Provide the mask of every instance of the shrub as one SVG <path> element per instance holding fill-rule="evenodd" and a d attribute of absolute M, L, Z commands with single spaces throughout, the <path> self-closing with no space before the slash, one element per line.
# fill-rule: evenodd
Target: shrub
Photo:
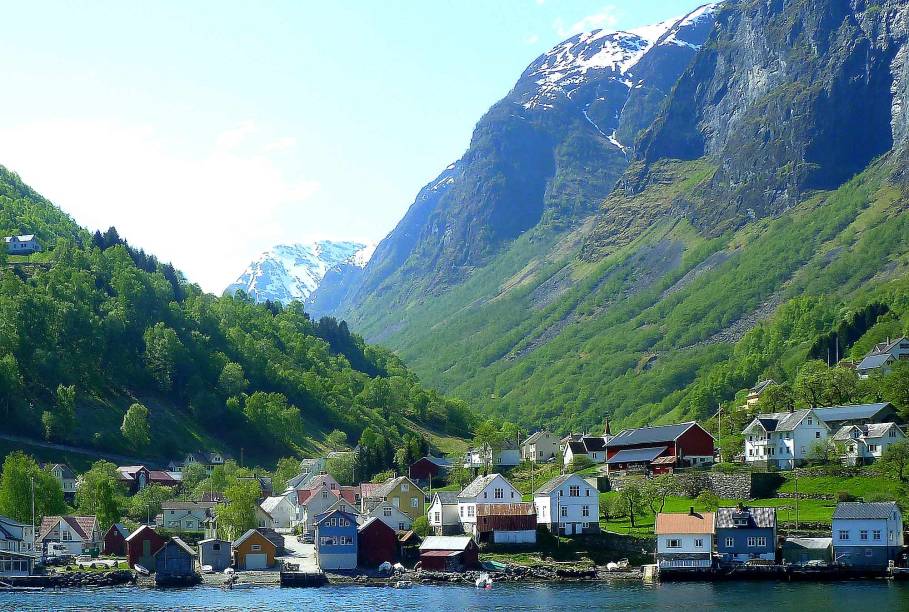
<path fill-rule="evenodd" d="M 849 492 L 845 491 L 838 491 L 836 494 L 836 498 L 837 502 L 845 502 L 854 501 L 855 498 Z"/>

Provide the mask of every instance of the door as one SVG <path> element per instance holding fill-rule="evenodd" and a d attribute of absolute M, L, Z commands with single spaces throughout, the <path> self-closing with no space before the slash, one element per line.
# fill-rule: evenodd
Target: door
<path fill-rule="evenodd" d="M 565 523 L 565 535 L 573 535 L 574 533 L 574 523 Z"/>
<path fill-rule="evenodd" d="M 267 555 L 263 553 L 258 554 L 246 554 L 246 570 L 261 570 L 267 568 Z"/>

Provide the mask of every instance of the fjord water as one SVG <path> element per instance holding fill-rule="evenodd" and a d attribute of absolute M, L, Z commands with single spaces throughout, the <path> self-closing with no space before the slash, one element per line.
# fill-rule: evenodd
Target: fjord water
<path fill-rule="evenodd" d="M 588 584 L 500 584 L 488 591 L 462 586 L 416 586 L 410 590 L 370 587 L 332 587 L 316 589 L 282 589 L 278 587 L 260 587 L 230 591 L 209 587 L 180 590 L 158 590 L 133 587 L 77 590 L 73 589 L 26 594 L 18 593 L 0 593 L 0 610 L 120 610 L 143 611 L 176 610 L 347 610 L 351 611 L 418 610 L 580 610 L 759 610 L 763 611 L 794 610 L 801 612 L 860 609 L 882 612 L 889 610 L 909 610 L 909 584 L 876 580 L 827 583 L 743 582 L 645 584 L 637 582 L 619 582 Z"/>

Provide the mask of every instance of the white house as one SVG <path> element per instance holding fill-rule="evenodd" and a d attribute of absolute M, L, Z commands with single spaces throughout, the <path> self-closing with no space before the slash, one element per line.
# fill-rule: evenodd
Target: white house
<path fill-rule="evenodd" d="M 458 511 L 458 493 L 446 491 L 439 491 L 432 496 L 432 500 L 428 510 L 428 520 L 431 528 L 435 535 L 452 535 L 461 531 L 461 528 Z"/>
<path fill-rule="evenodd" d="M 206 526 L 213 515 L 213 509 L 215 505 L 213 502 L 206 502 L 180 501 L 175 500 L 162 503 L 161 521 L 157 524 L 162 527 L 179 531 L 203 533 L 206 531 Z"/>
<path fill-rule="evenodd" d="M 458 514 L 465 533 L 474 534 L 476 530 L 476 504 L 514 504 L 522 501 L 521 494 L 509 481 L 499 474 L 490 474 L 486 476 L 479 476 L 458 494 Z"/>
<path fill-rule="evenodd" d="M 50 471 L 54 478 L 58 480 L 62 488 L 65 498 L 71 502 L 74 497 L 76 492 L 77 482 L 76 474 L 65 464 L 58 463 L 50 466 Z"/>
<path fill-rule="evenodd" d="M 470 469 L 477 469 L 489 465 L 494 467 L 499 466 L 509 467 L 519 465 L 521 461 L 521 456 L 520 451 L 514 442 L 506 442 L 503 448 L 492 451 L 491 447 L 487 444 L 480 447 L 468 449 L 467 453 L 465 457 L 464 467 Z"/>
<path fill-rule="evenodd" d="M 47 543 L 54 542 L 60 542 L 66 549 L 68 554 L 79 555 L 86 551 L 101 547 L 102 536 L 95 516 L 45 516 L 42 521 L 36 543 L 36 549 L 40 551 L 46 548 Z"/>
<path fill-rule="evenodd" d="M 895 502 L 877 502 L 873 503 L 853 502 L 843 502 L 838 504 L 833 515 L 832 526 L 834 562 L 850 566 L 886 568 L 890 560 L 894 560 L 900 554 L 904 542 L 902 517 L 899 508 Z"/>
<path fill-rule="evenodd" d="M 901 428 L 894 423 L 885 423 L 881 424 L 853 425 L 845 425 L 833 436 L 833 440 L 843 447 L 842 461 L 848 465 L 861 465 L 871 463 L 880 458 L 891 444 L 904 440 L 906 437 Z"/>
<path fill-rule="evenodd" d="M 656 555 L 657 562 L 660 567 L 678 569 L 712 567 L 713 536 L 715 532 L 713 512 L 696 513 L 692 507 L 688 513 L 658 513 L 655 523 L 655 534 L 657 538 Z"/>
<path fill-rule="evenodd" d="M 41 246 L 34 235 L 28 234 L 29 235 L 9 236 L 3 238 L 6 246 L 7 252 L 12 255 L 26 255 L 42 251 Z"/>
<path fill-rule="evenodd" d="M 909 338 L 903 337 L 898 338 L 898 339 L 877 344 L 862 360 L 858 365 L 856 369 L 860 378 L 867 379 L 871 374 L 877 372 L 888 373 L 893 363 L 900 360 L 909 360 Z"/>
<path fill-rule="evenodd" d="M 268 497 L 263 500 L 260 505 L 262 509 L 268 513 L 272 518 L 273 524 L 268 526 L 277 529 L 290 529 L 296 516 L 296 509 L 289 495 L 281 495 Z"/>
<path fill-rule="evenodd" d="M 569 466 L 576 459 L 583 457 L 593 463 L 603 463 L 606 459 L 606 441 L 605 437 L 593 436 L 582 436 L 580 440 L 567 442 L 563 457 L 564 466 Z"/>
<path fill-rule="evenodd" d="M 533 494 L 537 513 L 537 524 L 546 526 L 550 531 L 565 535 L 599 533 L 599 499 L 597 490 L 577 474 L 568 474 L 554 478 L 546 483 Z"/>
<path fill-rule="evenodd" d="M 386 501 L 376 506 L 369 512 L 368 516 L 377 518 L 396 531 L 407 531 L 411 529 L 413 523 L 413 519 L 390 502 Z"/>
<path fill-rule="evenodd" d="M 20 523 L 0 514 L 0 577 L 31 575 L 36 558 L 34 532 L 33 526 Z"/>
<path fill-rule="evenodd" d="M 827 444 L 831 433 L 826 423 L 818 417 L 813 409 L 804 409 L 791 412 L 764 414 L 760 414 L 742 431 L 745 438 L 745 462 L 771 466 L 785 470 L 791 469 L 803 463 L 817 444 Z"/>
<path fill-rule="evenodd" d="M 297 491 L 296 515 L 294 521 L 294 525 L 301 525 L 305 532 L 312 532 L 314 528 L 315 517 L 325 512 L 341 499 L 340 488 L 335 489 L 331 488 L 330 483 L 323 483 L 313 489 L 308 489 Z"/>
<path fill-rule="evenodd" d="M 524 461 L 529 461 L 541 463 L 546 462 L 556 457 L 559 451 L 559 439 L 550 432 L 544 430 L 536 432 L 523 441 L 520 448 L 521 458 Z"/>

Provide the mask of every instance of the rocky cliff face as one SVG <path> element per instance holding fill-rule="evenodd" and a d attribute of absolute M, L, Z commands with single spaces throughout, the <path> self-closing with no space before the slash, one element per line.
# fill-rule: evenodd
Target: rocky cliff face
<path fill-rule="evenodd" d="M 681 18 L 629 32 L 598 31 L 576 35 L 550 50 L 531 63 L 505 98 L 493 106 L 478 123 L 466 154 L 423 189 L 399 225 L 380 243 L 364 274 L 350 281 L 340 310 L 354 309 L 370 298 L 393 295 L 396 303 L 413 296 L 436 292 L 459 282 L 517 236 L 541 224 L 568 228 L 596 210 L 627 166 L 630 149 L 639 131 L 651 122 L 672 85 L 697 52 L 712 27 L 713 7 L 707 5 Z"/>

